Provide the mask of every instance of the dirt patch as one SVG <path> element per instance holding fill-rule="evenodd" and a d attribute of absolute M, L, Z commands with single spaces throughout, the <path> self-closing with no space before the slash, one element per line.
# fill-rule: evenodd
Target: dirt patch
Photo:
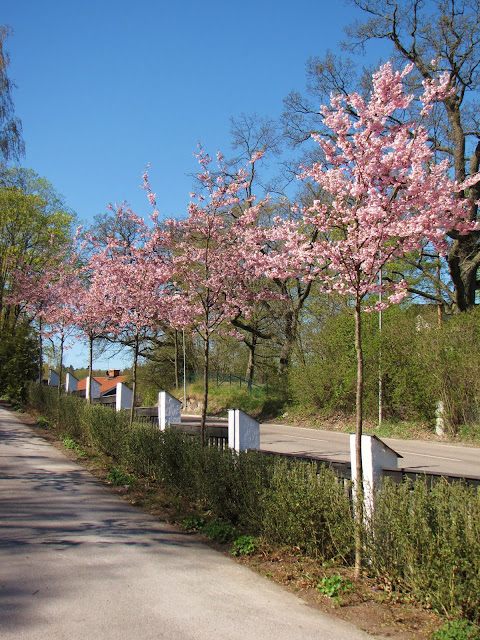
<path fill-rule="evenodd" d="M 433 613 L 405 603 L 393 601 L 390 595 L 378 588 L 373 581 L 365 578 L 356 581 L 351 570 L 335 568 L 326 568 L 314 560 L 290 555 L 287 551 L 276 553 L 272 551 L 272 553 L 244 558 L 239 561 L 298 595 L 312 606 L 351 623 L 372 635 L 399 640 L 428 640 L 432 631 L 442 625 L 441 618 Z M 337 597 L 329 597 L 321 593 L 317 587 L 323 576 L 330 577 L 340 576 L 349 587 Z"/>
<path fill-rule="evenodd" d="M 311 606 L 345 620 L 372 635 L 397 640 L 428 640 L 432 631 L 442 626 L 442 619 L 433 613 L 399 600 L 395 595 L 386 591 L 369 578 L 355 579 L 352 570 L 336 567 L 326 566 L 319 561 L 292 553 L 291 549 L 274 547 L 260 542 L 259 549 L 254 555 L 237 557 L 237 561 L 296 594 Z M 26 413 L 17 413 L 18 418 L 38 435 L 63 451 L 70 459 L 75 460 L 108 486 L 111 491 L 160 520 L 178 526 L 187 514 L 180 500 L 165 495 L 161 488 L 152 480 L 141 480 L 133 487 L 116 487 L 107 481 L 108 472 L 115 464 L 113 460 L 87 447 L 82 447 L 82 457 L 77 451 L 65 449 L 58 433 L 54 429 L 37 426 L 37 416 Z M 334 597 L 327 596 L 317 588 L 323 578 L 339 576 L 346 589 Z M 192 533 L 217 550 L 231 556 L 231 545 L 215 542 L 198 533 Z"/>

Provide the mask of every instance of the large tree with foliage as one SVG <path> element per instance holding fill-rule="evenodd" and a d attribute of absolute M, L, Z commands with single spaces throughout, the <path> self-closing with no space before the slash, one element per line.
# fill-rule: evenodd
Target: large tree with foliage
<path fill-rule="evenodd" d="M 9 77 L 7 73 L 7 69 L 9 64 L 9 57 L 4 47 L 6 38 L 11 34 L 11 28 L 7 26 L 0 26 L 0 164 L 2 157 L 4 161 L 19 160 L 24 153 L 24 145 L 21 133 L 21 122 L 15 115 L 12 97 L 12 90 L 15 85 Z"/>
<path fill-rule="evenodd" d="M 248 184 L 248 165 L 231 175 L 226 169 L 222 156 L 218 154 L 218 171 L 212 171 L 210 167 L 212 160 L 201 148 L 197 156 L 201 170 L 197 177 L 203 187 L 200 193 L 192 193 L 187 219 L 181 220 L 168 220 L 157 228 L 157 245 L 160 252 L 166 248 L 170 252 L 172 292 L 169 319 L 172 326 L 178 329 L 192 328 L 203 341 L 204 392 L 201 422 L 201 437 L 205 444 L 205 426 L 208 398 L 210 348 L 212 336 L 220 331 L 243 310 L 248 314 L 248 305 L 246 301 L 260 296 L 251 287 L 259 272 L 254 261 L 259 257 L 248 247 L 254 247 L 261 230 L 256 224 L 263 201 L 256 202 L 253 194 L 243 198 L 243 193 Z M 145 177 L 145 185 L 151 202 L 155 207 L 155 198 Z M 250 161 L 255 161 L 257 154 Z"/>
<path fill-rule="evenodd" d="M 20 168 L 4 169 L 0 174 L 0 317 L 4 323 L 9 312 L 3 306 L 3 297 L 12 287 L 12 275 L 21 264 L 35 270 L 40 271 L 42 266 L 51 262 L 70 243 L 74 215 L 68 208 L 61 196 L 57 194 L 50 183 L 30 170 Z"/>
<path fill-rule="evenodd" d="M 365 101 L 357 92 L 346 96 L 332 96 L 330 107 L 322 109 L 325 126 L 333 133 L 330 137 L 315 136 L 324 160 L 315 163 L 302 174 L 302 179 L 314 181 L 328 197 L 315 202 L 302 210 L 305 226 L 317 228 L 318 236 L 313 242 L 303 234 L 303 228 L 291 223 L 274 230 L 274 234 L 284 238 L 285 246 L 277 261 L 279 270 L 293 268 L 308 281 L 315 276 L 326 293 L 335 293 L 349 298 L 355 318 L 355 345 L 357 358 L 356 423 L 356 570 L 360 572 L 362 555 L 363 494 L 361 438 L 363 426 L 363 359 L 361 313 L 364 308 L 383 308 L 389 303 L 398 303 L 406 294 L 408 284 L 404 281 L 387 285 L 379 283 L 379 274 L 386 265 L 428 242 L 440 252 L 448 251 L 445 233 L 467 234 L 476 226 L 468 221 L 469 208 L 465 199 L 458 198 L 454 195 L 467 189 L 479 179 L 476 175 L 461 184 L 455 183 L 448 177 L 448 160 L 436 165 L 428 141 L 428 133 L 422 125 L 412 121 L 405 123 L 399 121 L 398 115 L 408 109 L 414 97 L 405 92 L 403 82 L 413 68 L 410 64 L 403 72 L 394 72 L 390 63 L 372 76 L 372 94 Z M 427 117 L 435 100 L 443 99 L 450 90 L 448 74 L 443 74 L 438 81 L 425 81 L 421 116 Z M 381 292 L 390 295 L 379 305 L 374 296 Z"/>
<path fill-rule="evenodd" d="M 29 170 L 16 168 L 2 170 L 0 174 L 0 338 L 4 340 L 8 339 L 10 344 L 17 344 L 16 337 L 17 328 L 22 335 L 26 333 L 22 327 L 26 321 L 35 327 L 35 321 L 41 317 L 38 313 L 31 313 L 32 308 L 26 308 L 19 298 L 15 299 L 16 275 L 21 271 L 39 275 L 47 265 L 51 269 L 64 253 L 64 249 L 69 246 L 74 217 L 50 183 Z M 33 354 L 32 361 L 38 360 L 38 354 Z M 30 332 L 29 345 L 34 335 Z M 28 378 L 19 381 L 20 386 Z M 4 356 L 13 357 L 13 352 Z"/>
<path fill-rule="evenodd" d="M 378 41 L 393 45 L 394 63 L 402 67 L 406 61 L 414 65 L 414 71 L 409 78 L 409 88 L 418 99 L 423 94 L 422 81 L 430 81 L 440 73 L 447 72 L 449 91 L 431 112 L 428 121 L 429 144 L 438 159 L 447 158 L 459 184 L 478 171 L 480 163 L 480 121 L 478 115 L 478 91 L 480 87 L 480 1 L 473 0 L 349 0 L 350 4 L 363 11 L 363 17 L 346 28 L 347 40 L 343 47 L 357 55 L 371 42 Z M 438 255 L 425 245 L 408 258 L 410 266 L 395 269 L 405 275 L 412 269 L 432 284 L 419 287 L 411 286 L 412 291 L 462 312 L 475 304 L 477 291 L 480 287 L 478 272 L 480 264 L 480 232 L 475 229 L 462 236 L 452 229 L 448 234 L 449 247 L 446 258 L 452 286 L 447 286 L 443 279 L 444 269 L 437 269 Z M 311 58 L 307 66 L 309 96 L 293 92 L 286 100 L 285 118 L 288 134 L 295 143 L 306 141 L 311 133 L 322 129 L 319 106 L 330 93 L 345 96 L 354 89 L 365 96 L 371 88 L 371 74 L 362 72 L 357 61 L 327 52 L 324 56 Z M 480 197 L 480 183 L 474 183 L 457 195 L 467 203 L 470 221 L 478 220 L 478 201 Z M 410 104 L 409 110 L 418 113 L 422 107 L 417 99 Z M 351 116 L 359 116 L 351 106 Z"/>

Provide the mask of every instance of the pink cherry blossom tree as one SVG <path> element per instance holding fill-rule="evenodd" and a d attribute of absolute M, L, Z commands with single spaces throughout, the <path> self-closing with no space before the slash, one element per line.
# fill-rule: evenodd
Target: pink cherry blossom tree
<path fill-rule="evenodd" d="M 183 220 L 170 220 L 157 227 L 158 245 L 170 248 L 172 271 L 171 278 L 175 293 L 171 299 L 169 318 L 171 325 L 177 329 L 192 328 L 200 337 L 203 343 L 203 374 L 204 390 L 201 423 L 201 439 L 205 443 L 205 426 L 208 402 L 208 379 L 211 336 L 222 330 L 233 331 L 228 322 L 242 311 L 249 313 L 247 302 L 257 296 L 250 286 L 260 272 L 262 255 L 253 248 L 259 246 L 262 229 L 255 225 L 263 201 L 255 202 L 255 197 L 248 193 L 249 181 L 247 169 L 243 168 L 231 176 L 224 164 L 222 156 L 218 154 L 218 169 L 214 172 L 209 168 L 212 160 L 201 148 L 197 156 L 201 170 L 197 177 L 203 186 L 202 194 L 192 194 L 187 218 Z M 145 186 L 151 202 L 155 208 L 155 200 L 145 175 Z M 258 159 L 258 153 L 250 161 Z"/>
<path fill-rule="evenodd" d="M 70 301 L 76 297 L 76 292 L 80 285 L 76 264 L 76 256 L 71 256 L 59 264 L 51 274 L 43 274 L 45 279 L 44 292 L 48 297 L 49 302 L 42 314 L 50 329 L 45 335 L 57 335 L 60 341 L 59 350 L 59 377 L 58 394 L 60 395 L 62 386 L 64 353 L 69 346 L 67 341 L 74 331 L 75 323 L 74 309 Z"/>
<path fill-rule="evenodd" d="M 356 571 L 360 572 L 362 559 L 363 485 L 361 439 L 363 420 L 363 361 L 361 311 L 381 307 L 376 296 L 383 292 L 381 308 L 401 301 L 407 293 L 407 283 L 403 281 L 395 283 L 378 282 L 381 269 L 396 259 L 430 242 L 440 254 L 449 249 L 445 234 L 453 230 L 459 234 L 466 233 L 476 226 L 469 222 L 465 202 L 454 195 L 479 179 L 477 175 L 459 186 L 450 179 L 448 163 L 435 164 L 428 142 L 428 133 L 418 122 L 401 123 L 398 115 L 407 109 L 413 98 L 404 91 L 403 80 L 411 70 L 411 65 L 401 72 L 395 72 L 389 62 L 373 75 L 373 89 L 368 101 L 363 100 L 360 95 L 332 96 L 330 107 L 322 107 L 324 122 L 331 132 L 329 137 L 314 136 L 323 154 L 324 160 L 304 169 L 300 179 L 314 181 L 322 191 L 324 197 L 303 210 L 303 224 L 318 230 L 317 240 L 307 242 L 295 223 L 279 225 L 273 233 L 274 237 L 284 237 L 283 251 L 277 257 L 278 271 L 283 272 L 301 272 L 307 279 L 316 278 L 325 293 L 335 292 L 350 298 L 355 318 L 355 343 L 357 359 L 356 421 L 356 534 L 355 541 Z M 433 102 L 448 93 L 449 77 L 444 75 L 436 82 L 424 82 L 422 117 L 427 114 Z"/>
<path fill-rule="evenodd" d="M 97 251 L 92 255 L 93 275 L 92 285 L 98 294 L 97 303 L 97 310 L 105 319 L 108 332 L 123 343 L 131 346 L 133 351 L 133 390 L 130 417 L 130 425 L 133 421 L 135 404 L 137 373 L 137 366 L 141 342 L 165 320 L 169 289 L 168 285 L 171 268 L 171 263 L 165 259 L 159 249 L 158 236 L 153 237 L 151 228 L 147 226 L 144 220 L 132 212 L 128 205 L 115 206 L 116 220 L 120 226 L 125 221 L 131 231 L 131 238 L 127 241 L 116 237 L 114 233 L 107 236 L 105 246 L 101 248 L 97 245 Z"/>
<path fill-rule="evenodd" d="M 62 379 L 63 357 L 66 334 L 72 326 L 72 315 L 68 300 L 76 286 L 75 255 L 69 255 L 66 250 L 43 265 L 40 271 L 35 269 L 30 265 L 20 264 L 14 274 L 13 290 L 9 298 L 12 304 L 21 305 L 22 311 L 38 321 L 40 338 L 40 382 L 43 374 L 42 367 L 42 346 L 43 338 L 58 335 L 60 339 L 60 376 L 59 393 Z"/>
<path fill-rule="evenodd" d="M 105 290 L 105 282 L 98 276 L 95 252 L 91 254 L 88 259 L 79 270 L 78 284 L 69 300 L 74 316 L 75 327 L 80 337 L 88 342 L 89 350 L 89 370 L 87 394 L 88 402 L 92 402 L 93 350 L 95 341 L 102 337 L 108 332 L 110 325 L 110 320 L 105 314 L 102 304 Z"/>

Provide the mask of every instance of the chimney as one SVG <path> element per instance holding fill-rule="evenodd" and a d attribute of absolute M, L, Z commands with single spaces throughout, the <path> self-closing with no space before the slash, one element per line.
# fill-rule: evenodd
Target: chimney
<path fill-rule="evenodd" d="M 115 369 L 111 369 L 107 371 L 109 379 L 110 378 L 114 378 L 120 375 L 120 370 Z"/>

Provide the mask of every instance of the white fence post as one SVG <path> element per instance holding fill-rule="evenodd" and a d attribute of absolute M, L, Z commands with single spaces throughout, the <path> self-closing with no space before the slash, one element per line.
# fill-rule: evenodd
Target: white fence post
<path fill-rule="evenodd" d="M 132 399 L 133 391 L 127 387 L 124 383 L 119 382 L 116 386 L 116 411 L 119 411 L 123 409 L 127 409 L 131 408 Z"/>
<path fill-rule="evenodd" d="M 49 386 L 58 387 L 59 383 L 59 377 L 57 373 L 54 370 L 50 369 L 49 372 L 48 384 Z"/>
<path fill-rule="evenodd" d="M 160 391 L 158 398 L 158 415 L 159 429 L 163 430 L 171 424 L 179 424 L 181 421 L 181 409 L 182 403 L 165 391 Z"/>
<path fill-rule="evenodd" d="M 439 401 L 436 406 L 435 414 L 436 416 L 436 426 L 435 430 L 437 435 L 445 435 L 445 409 L 443 401 Z"/>
<path fill-rule="evenodd" d="M 260 434 L 259 423 L 239 409 L 228 409 L 228 447 L 238 452 L 250 449 L 260 449 Z"/>
<path fill-rule="evenodd" d="M 383 468 L 396 468 L 398 460 L 402 456 L 396 452 L 374 435 L 361 435 L 362 453 L 362 460 L 364 492 L 364 512 L 367 519 L 372 515 L 374 507 L 374 491 L 378 486 L 383 476 Z M 350 434 L 350 444 L 351 474 L 354 490 L 357 476 L 356 463 L 356 434 Z"/>
<path fill-rule="evenodd" d="M 67 373 L 66 376 L 65 385 L 65 389 L 66 393 L 69 393 L 77 390 L 78 388 L 78 381 L 71 373 Z"/>
<path fill-rule="evenodd" d="M 92 399 L 101 397 L 100 396 L 101 384 L 96 380 L 92 377 L 91 386 L 91 397 Z M 88 401 L 89 397 L 89 386 L 90 388 L 89 381 L 89 375 L 86 379 L 86 398 Z"/>

